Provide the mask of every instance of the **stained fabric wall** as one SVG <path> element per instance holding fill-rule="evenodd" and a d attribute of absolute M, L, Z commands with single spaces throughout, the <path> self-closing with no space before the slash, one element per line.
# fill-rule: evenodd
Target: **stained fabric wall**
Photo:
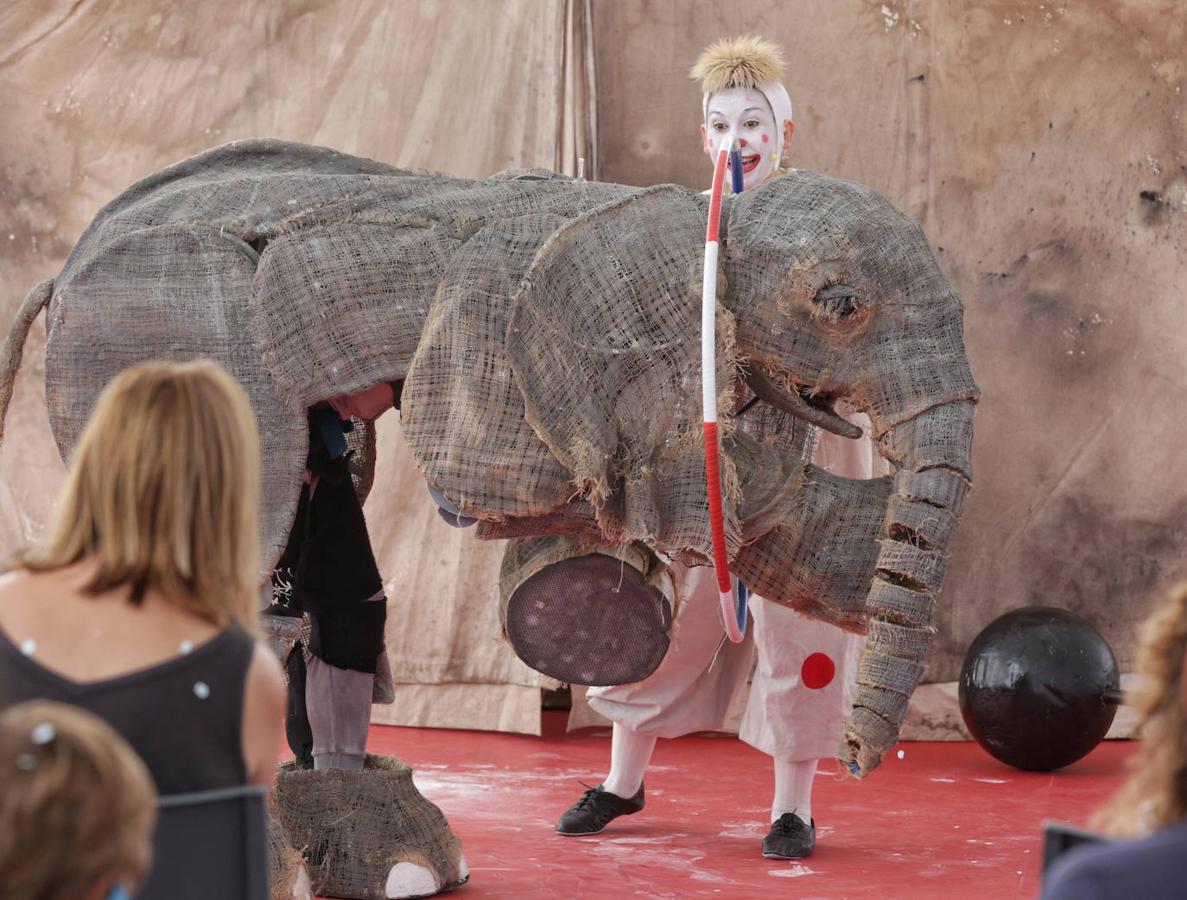
<path fill-rule="evenodd" d="M 935 682 L 955 679 L 966 644 L 992 617 L 1018 605 L 1049 604 L 1074 609 L 1102 628 L 1127 670 L 1132 663 L 1133 628 L 1167 584 L 1187 575 L 1187 459 L 1178 448 L 1184 429 L 1177 416 L 1187 397 L 1187 323 L 1183 311 L 1187 258 L 1187 22 L 1179 2 L 907 2 L 738 0 L 730 4 L 595 2 L 592 21 L 598 81 L 599 177 L 639 185 L 665 181 L 706 188 L 710 167 L 699 147 L 700 93 L 686 75 L 700 49 L 723 34 L 760 33 L 783 45 L 797 128 L 792 154 L 795 165 L 868 183 L 921 222 L 940 264 L 965 303 L 967 349 L 983 395 L 975 426 L 974 491 L 953 550 L 928 677 Z"/>
<path fill-rule="evenodd" d="M 516 165 L 574 169 L 577 155 L 600 180 L 704 186 L 709 169 L 699 150 L 700 93 L 685 74 L 699 50 L 717 36 L 760 32 L 784 45 L 798 128 L 793 149 L 795 164 L 871 184 L 922 222 L 941 265 L 965 301 L 969 354 L 984 395 L 977 424 L 974 494 L 954 547 L 929 678 L 951 680 L 966 642 L 997 613 L 1022 604 L 1051 603 L 1080 611 L 1100 625 L 1129 668 L 1133 627 L 1163 585 L 1182 576 L 1187 463 L 1175 450 L 1187 379 L 1180 307 L 1187 278 L 1187 110 L 1184 18 L 1174 0 L 1101 3 L 738 0 L 728 5 L 671 0 L 436 0 L 342 4 L 324 0 L 238 4 L 217 0 L 191 7 L 141 0 L 115 5 L 58 1 L 0 7 L 0 322 L 9 322 L 25 289 L 55 272 L 96 209 L 133 180 L 183 156 L 236 137 L 271 136 L 319 143 L 395 163 L 475 177 Z M 499 545 L 482 545 L 436 521 L 392 419 L 381 421 L 381 468 L 367 512 L 393 603 L 389 639 L 398 681 L 424 685 L 381 713 L 401 720 L 532 730 L 538 720 L 538 680 L 497 640 L 494 595 Z M 34 327 L 0 455 L 0 551 L 8 551 L 44 528 L 61 475 L 42 400 L 42 328 Z"/>
<path fill-rule="evenodd" d="M 540 0 L 335 3 L 330 0 L 241 4 L 219 0 L 192 6 L 149 0 L 117 4 L 25 3 L 0 6 L 0 317 L 6 330 L 25 289 L 54 274 L 96 210 L 134 180 L 185 156 L 233 139 L 266 136 L 316 143 L 401 165 L 478 178 L 506 168 L 540 166 L 574 171 L 577 156 L 591 157 L 582 4 Z M 498 637 L 496 589 L 501 544 L 482 544 L 438 520 L 392 415 L 381 418 L 380 465 L 367 513 L 391 605 L 388 639 L 400 703 L 375 709 L 380 719 L 524 730 L 539 728 L 539 680 Z M 43 530 L 64 471 L 49 432 L 43 400 L 43 327 L 35 325 L 28 344 L 0 458 L 0 552 L 7 553 Z"/>

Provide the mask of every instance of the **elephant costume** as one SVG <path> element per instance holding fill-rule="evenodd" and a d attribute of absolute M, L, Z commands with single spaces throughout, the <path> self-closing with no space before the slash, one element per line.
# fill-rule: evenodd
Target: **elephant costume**
<path fill-rule="evenodd" d="M 101 210 L 56 277 L 27 296 L 0 360 L 0 408 L 6 408 L 25 333 L 42 306 L 48 306 L 46 396 L 53 432 L 64 457 L 71 452 L 102 386 L 122 369 L 149 358 L 213 357 L 244 384 L 257 413 L 263 449 L 263 547 L 275 559 L 293 522 L 307 450 L 306 408 L 320 400 L 403 379 L 403 429 L 427 482 L 478 524 L 480 538 L 508 538 L 511 574 L 600 547 L 630 547 L 696 564 L 710 559 L 700 408 L 699 308 L 706 198 L 673 184 L 641 189 L 522 171 L 477 181 L 403 170 L 321 148 L 256 139 L 218 147 L 141 180 Z M 762 596 L 868 636 L 842 758 L 858 775 L 870 771 L 893 743 L 923 666 L 948 545 L 969 488 L 973 408 L 978 395 L 964 352 L 961 305 L 936 263 L 918 226 L 864 186 L 799 170 L 730 200 L 725 209 L 717 321 L 724 504 L 731 570 Z M 807 464 L 815 428 L 860 435 L 831 408 L 840 397 L 869 415 L 880 451 L 895 467 L 892 478 L 850 482 Z"/>

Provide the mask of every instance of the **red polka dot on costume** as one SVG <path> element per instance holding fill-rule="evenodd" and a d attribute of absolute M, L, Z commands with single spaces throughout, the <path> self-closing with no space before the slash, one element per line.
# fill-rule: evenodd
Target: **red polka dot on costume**
<path fill-rule="evenodd" d="M 835 676 L 836 669 L 835 664 L 829 656 L 823 653 L 818 652 L 810 655 L 806 658 L 801 668 L 801 678 L 804 686 L 810 689 L 822 689 L 832 682 Z"/>

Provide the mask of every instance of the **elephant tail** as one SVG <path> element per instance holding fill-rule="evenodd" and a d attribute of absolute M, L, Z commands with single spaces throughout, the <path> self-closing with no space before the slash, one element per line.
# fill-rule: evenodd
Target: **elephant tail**
<path fill-rule="evenodd" d="M 52 297 L 54 279 L 46 279 L 32 288 L 19 307 L 16 317 L 0 351 L 0 441 L 3 440 L 5 419 L 12 397 L 16 375 L 22 359 L 24 346 L 31 325 Z"/>

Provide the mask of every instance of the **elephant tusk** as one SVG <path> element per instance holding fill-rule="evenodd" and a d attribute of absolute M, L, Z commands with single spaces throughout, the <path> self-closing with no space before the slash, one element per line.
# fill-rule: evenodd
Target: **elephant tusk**
<path fill-rule="evenodd" d="M 810 424 L 837 435 L 852 439 L 861 438 L 863 433 L 861 428 L 845 420 L 828 406 L 816 405 L 810 402 L 797 390 L 777 383 L 758 367 L 754 366 L 749 371 L 747 382 L 756 396 L 775 407 Z"/>

